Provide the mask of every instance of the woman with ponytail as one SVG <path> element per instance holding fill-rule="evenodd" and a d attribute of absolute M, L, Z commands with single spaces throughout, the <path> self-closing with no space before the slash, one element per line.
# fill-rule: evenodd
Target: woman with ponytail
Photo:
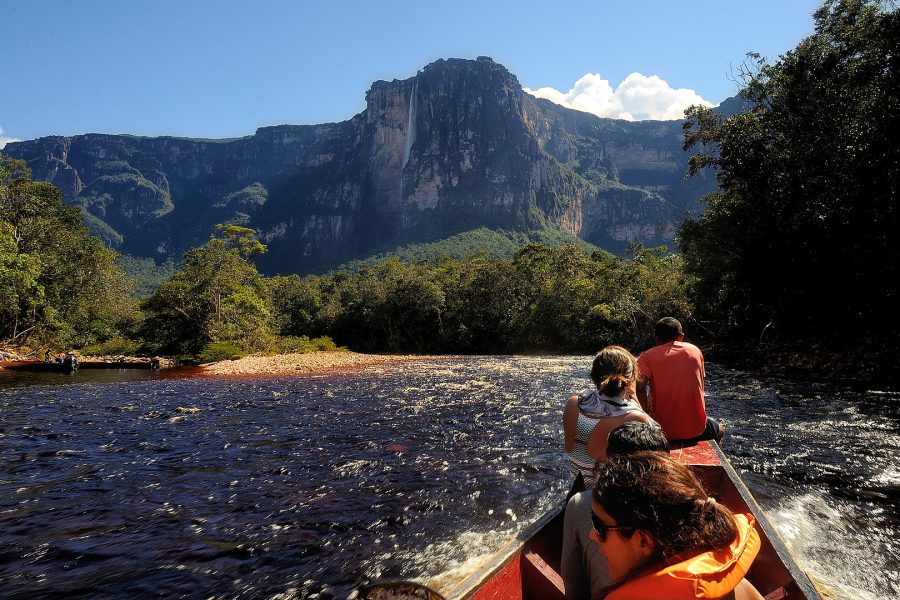
<path fill-rule="evenodd" d="M 594 464 L 596 460 L 605 456 L 608 435 L 616 427 L 630 421 L 640 421 L 658 426 L 641 408 L 636 399 L 635 384 L 638 371 L 636 360 L 626 349 L 619 346 L 607 346 L 594 357 L 590 375 L 596 389 L 587 389 L 569 398 L 564 410 L 563 420 L 565 449 L 568 455 L 570 471 L 576 478 L 569 495 L 588 489 L 593 489 L 595 483 Z"/>
<path fill-rule="evenodd" d="M 596 546 L 589 538 L 591 530 L 591 491 L 597 482 L 594 467 L 596 459 L 605 456 L 609 435 L 613 429 L 632 421 L 659 427 L 641 408 L 636 400 L 635 385 L 638 372 L 636 360 L 627 350 L 619 346 L 607 346 L 594 357 L 590 374 L 595 387 L 568 398 L 563 417 L 565 444 L 570 469 L 575 478 L 570 490 L 565 511 L 561 571 L 568 600 L 585 600 L 596 597 L 598 591 L 610 583 L 603 560 Z M 641 447 L 665 450 L 665 437 L 641 434 L 635 441 Z"/>
<path fill-rule="evenodd" d="M 597 483 L 592 500 L 593 540 L 604 558 L 611 582 L 599 596 L 611 600 L 629 600 L 653 598 L 685 599 L 702 598 L 715 599 L 762 600 L 762 595 L 744 578 L 760 548 L 760 537 L 755 530 L 752 514 L 736 514 L 707 496 L 702 486 L 690 469 L 662 452 L 640 452 L 597 462 Z"/>

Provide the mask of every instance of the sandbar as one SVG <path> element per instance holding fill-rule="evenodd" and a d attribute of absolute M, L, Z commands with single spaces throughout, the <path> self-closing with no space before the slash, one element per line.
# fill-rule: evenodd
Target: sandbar
<path fill-rule="evenodd" d="M 346 351 L 322 351 L 306 353 L 292 353 L 273 355 L 250 355 L 239 359 L 220 361 L 199 366 L 203 375 L 222 376 L 249 376 L 288 375 L 355 371 L 371 366 L 426 360 L 431 357 L 412 355 L 399 355 L 365 354 Z"/>

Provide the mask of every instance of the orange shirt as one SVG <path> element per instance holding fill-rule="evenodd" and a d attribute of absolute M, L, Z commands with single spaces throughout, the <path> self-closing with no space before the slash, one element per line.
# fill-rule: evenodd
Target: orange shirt
<path fill-rule="evenodd" d="M 650 381 L 651 415 L 660 424 L 666 437 L 671 440 L 681 440 L 694 438 L 702 434 L 706 425 L 706 415 L 704 397 L 704 361 L 701 351 L 695 346 L 686 342 L 673 341 L 652 348 L 642 353 L 637 361 L 641 375 Z"/>

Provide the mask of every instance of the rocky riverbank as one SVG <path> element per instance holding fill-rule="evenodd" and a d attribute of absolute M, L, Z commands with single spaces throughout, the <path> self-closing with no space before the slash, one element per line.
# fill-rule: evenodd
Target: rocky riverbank
<path fill-rule="evenodd" d="M 63 358 L 66 353 L 58 352 L 53 352 L 48 355 L 39 351 L 25 347 L 0 346 L 0 369 L 4 362 L 28 362 L 49 360 L 53 361 L 59 358 Z M 111 365 L 124 365 L 147 364 L 151 361 L 150 357 L 144 356 L 98 355 L 87 355 L 81 354 L 77 351 L 71 351 L 81 363 L 107 363 Z M 171 358 L 159 358 L 160 368 L 169 368 L 178 366 L 178 361 Z"/>
<path fill-rule="evenodd" d="M 7 361 L 15 361 L 32 360 L 35 358 L 22 353 L 19 348 L 3 346 L 0 349 L 0 363 Z"/>

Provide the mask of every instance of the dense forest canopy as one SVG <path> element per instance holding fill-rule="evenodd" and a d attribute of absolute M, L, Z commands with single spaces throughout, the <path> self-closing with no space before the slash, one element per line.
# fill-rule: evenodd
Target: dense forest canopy
<path fill-rule="evenodd" d="M 720 335 L 752 340 L 763 333 L 771 338 L 818 340 L 832 347 L 893 338 L 899 329 L 892 313 L 898 301 L 900 250 L 895 238 L 900 229 L 897 194 L 900 147 L 893 132 L 900 131 L 900 19 L 895 4 L 870 0 L 829 0 L 815 14 L 815 32 L 771 66 L 753 54 L 744 69 L 744 96 L 753 109 L 725 118 L 703 107 L 689 110 L 684 147 L 701 149 L 691 162 L 692 172 L 709 165 L 717 170 L 719 190 L 706 196 L 707 208 L 701 219 L 684 223 L 679 240 L 699 315 Z"/>
<path fill-rule="evenodd" d="M 613 341 L 636 345 L 644 343 L 657 315 L 670 312 L 683 316 L 690 311 L 681 286 L 680 257 L 665 254 L 659 249 L 641 249 L 628 261 L 600 252 L 588 254 L 574 245 L 552 247 L 529 243 L 510 260 L 475 254 L 461 261 L 449 259 L 407 264 L 393 258 L 354 273 L 342 272 L 323 277 L 275 278 L 276 313 L 286 320 L 284 333 L 327 334 L 339 343 L 363 350 L 481 353 L 521 351 L 591 351 Z"/>
<path fill-rule="evenodd" d="M 339 344 L 361 351 L 432 352 L 590 351 L 612 341 L 637 345 L 645 342 L 656 314 L 688 315 L 689 309 L 681 283 L 680 258 L 658 249 L 637 249 L 629 260 L 596 251 L 589 254 L 573 244 L 554 247 L 530 243 L 509 260 L 478 252 L 462 260 L 444 259 L 407 263 L 393 257 L 354 272 L 341 271 L 325 276 L 260 276 L 237 237 L 260 250 L 252 230 L 229 225 L 203 247 L 188 252 L 181 270 L 145 302 L 142 338 L 153 347 L 172 354 L 233 354 L 290 349 L 306 338 L 328 336 Z"/>

